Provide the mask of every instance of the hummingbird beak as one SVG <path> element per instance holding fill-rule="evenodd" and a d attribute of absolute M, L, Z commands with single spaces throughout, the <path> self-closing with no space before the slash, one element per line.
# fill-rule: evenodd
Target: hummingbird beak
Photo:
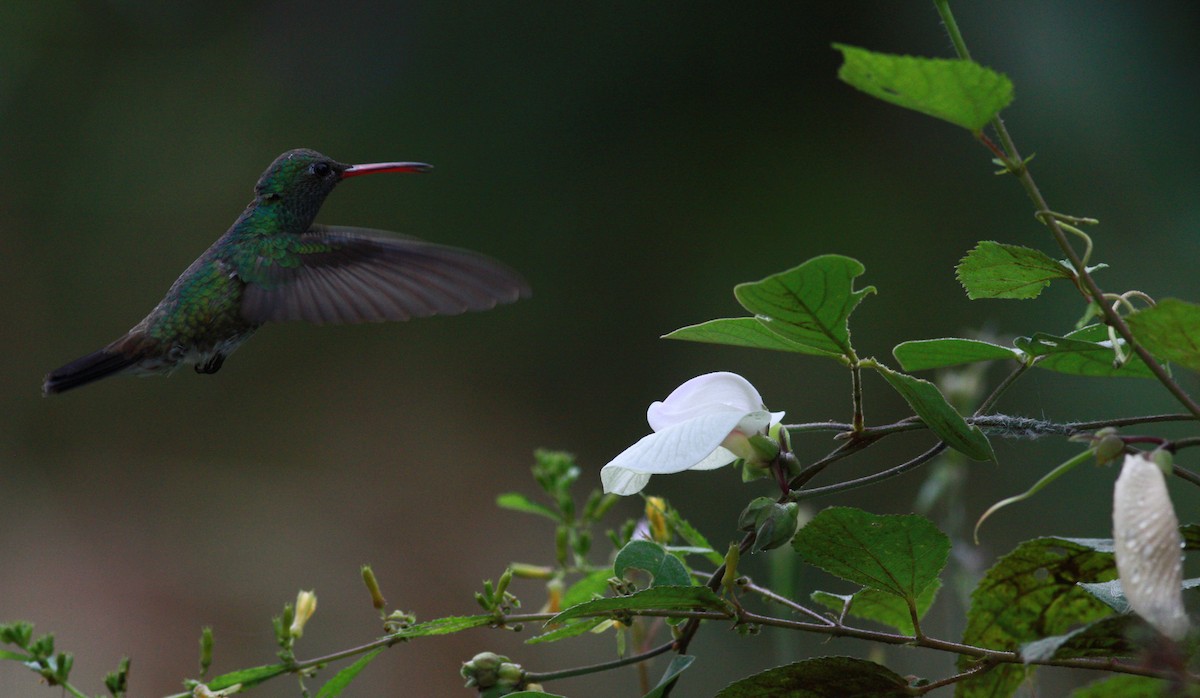
<path fill-rule="evenodd" d="M 399 172 L 422 173 L 428 172 L 433 169 L 432 165 L 416 162 L 386 162 L 380 163 L 352 165 L 342 172 L 342 179 L 357 176 L 378 173 Z"/>

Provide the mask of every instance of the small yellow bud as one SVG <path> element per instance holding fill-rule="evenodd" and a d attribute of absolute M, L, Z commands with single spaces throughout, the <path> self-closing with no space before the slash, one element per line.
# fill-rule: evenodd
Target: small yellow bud
<path fill-rule="evenodd" d="M 665 500 L 660 497 L 650 496 L 646 498 L 645 515 L 647 520 L 651 536 L 654 541 L 662 543 L 667 543 L 671 537 L 665 515 L 667 505 Z"/>
<path fill-rule="evenodd" d="M 564 589 L 563 581 L 558 578 L 549 580 L 546 585 L 547 591 L 547 600 L 540 613 L 559 613 L 562 609 L 562 601 Z"/>
<path fill-rule="evenodd" d="M 361 576 L 368 590 L 372 600 L 372 604 L 374 608 L 381 611 L 385 609 L 386 605 L 386 601 L 382 594 L 380 587 L 371 567 L 368 565 L 361 566 Z"/>
<path fill-rule="evenodd" d="M 303 630 L 305 625 L 315 612 L 317 605 L 317 599 L 314 591 L 301 591 L 298 594 L 295 606 L 294 617 L 289 631 L 292 637 L 297 638 L 301 638 L 303 634 Z"/>

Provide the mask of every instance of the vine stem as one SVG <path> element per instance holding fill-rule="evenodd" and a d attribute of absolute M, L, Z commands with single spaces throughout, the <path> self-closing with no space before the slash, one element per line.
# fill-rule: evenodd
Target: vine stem
<path fill-rule="evenodd" d="M 675 646 L 675 642 L 671 641 L 647 651 L 621 659 L 563 670 L 548 672 L 528 672 L 523 675 L 526 682 L 539 683 L 585 675 L 604 671 L 642 662 L 672 650 Z"/>
<path fill-rule="evenodd" d="M 852 429 L 854 433 L 859 433 L 863 431 L 865 425 L 865 421 L 863 407 L 863 395 L 862 390 L 861 367 L 860 362 L 856 361 L 850 365 L 852 382 L 853 425 Z"/>
<path fill-rule="evenodd" d="M 1071 263 L 1079 281 L 1086 290 L 1087 294 L 1103 314 L 1107 324 L 1113 328 L 1142 360 L 1163 386 L 1193 415 L 1200 419 L 1200 405 L 1173 379 L 1148 350 L 1135 340 L 1128 325 L 1118 311 L 1105 302 L 1105 295 L 1088 271 L 1086 265 L 1077 253 L 1031 175 L 1001 117 L 997 114 L 990 123 L 1003 144 L 1005 155 L 1004 159 L 1009 170 L 1018 180 L 1035 206 L 1038 216 L 1050 230 L 1055 241 Z M 960 30 L 949 7 L 949 0 L 933 0 L 959 57 L 967 61 L 971 58 Z"/>

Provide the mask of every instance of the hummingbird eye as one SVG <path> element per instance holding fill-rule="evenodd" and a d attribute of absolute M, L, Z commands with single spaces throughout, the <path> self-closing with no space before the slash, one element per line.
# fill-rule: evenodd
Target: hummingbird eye
<path fill-rule="evenodd" d="M 326 162 L 317 162 L 310 167 L 310 171 L 315 175 L 322 178 L 326 177 L 331 172 L 331 168 Z"/>

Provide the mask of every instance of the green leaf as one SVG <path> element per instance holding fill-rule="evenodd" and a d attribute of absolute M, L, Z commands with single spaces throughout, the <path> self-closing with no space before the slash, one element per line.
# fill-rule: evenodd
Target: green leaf
<path fill-rule="evenodd" d="M 1105 679 L 1093 682 L 1072 692 L 1069 698 L 1145 698 L 1172 695 L 1168 683 L 1164 680 L 1132 675 L 1116 675 Z M 1194 691 L 1186 695 L 1195 695 Z"/>
<path fill-rule="evenodd" d="M 681 673 L 689 667 L 694 661 L 696 657 L 689 655 L 677 655 L 672 660 L 665 671 L 663 676 L 652 690 L 644 695 L 643 698 L 662 698 L 667 689 L 676 683 Z"/>
<path fill-rule="evenodd" d="M 913 603 L 938 576 L 946 562 L 950 547 L 949 539 L 932 522 L 918 515 L 876 515 L 851 507 L 834 507 L 822 511 L 798 532 L 793 540 L 793 547 L 806 562 L 851 582 L 890 593 Z"/>
<path fill-rule="evenodd" d="M 1109 341 L 1106 325 L 1095 324 L 1087 326 L 1061 337 L 1044 333 L 1035 333 L 1031 338 L 1017 337 L 1013 344 L 1030 355 L 1042 357 L 1032 365 L 1038 368 L 1074 375 L 1100 377 L 1120 377 L 1153 378 L 1154 374 L 1137 355 L 1129 356 L 1125 364 L 1119 367 L 1114 366 L 1115 353 Z M 1126 346 L 1124 340 L 1118 339 L 1119 346 Z"/>
<path fill-rule="evenodd" d="M 931 382 L 898 372 L 876 363 L 874 367 L 881 375 L 905 400 L 928 427 L 949 446 L 975 460 L 995 460 L 995 455 L 987 438 L 981 429 L 967 424 L 964 418 L 953 408 L 935 385 Z"/>
<path fill-rule="evenodd" d="M 703 534 L 686 520 L 674 506 L 668 506 L 666 513 L 666 518 L 671 527 L 685 542 L 694 547 L 709 550 L 702 553 L 709 561 L 716 565 L 724 563 L 724 556 L 716 551 L 712 545 Z"/>
<path fill-rule="evenodd" d="M 563 607 L 569 607 L 604 595 L 609 589 L 608 580 L 615 576 L 613 568 L 603 568 L 592 572 L 577 581 L 568 588 L 564 594 L 562 600 Z"/>
<path fill-rule="evenodd" d="M 1134 615 L 1119 615 L 1107 617 L 1064 634 L 1040 639 L 1027 643 L 1020 648 L 1021 658 L 1027 662 L 1035 662 L 1048 660 L 1096 657 L 1124 657 L 1136 654 L 1139 648 L 1128 639 L 1131 631 L 1153 632 L 1143 620 Z"/>
<path fill-rule="evenodd" d="M 717 694 L 716 698 L 762 698 L 766 696 L 781 698 L 898 698 L 910 696 L 908 681 L 888 668 L 870 661 L 849 657 L 821 657 L 801 661 L 767 670 L 739 680 L 729 685 Z"/>
<path fill-rule="evenodd" d="M 1177 299 L 1168 298 L 1160 301 L 1153 307 L 1130 314 L 1126 319 L 1135 339 L 1158 358 L 1181 365 L 1194 371 L 1200 371 L 1200 306 Z"/>
<path fill-rule="evenodd" d="M 1058 262 L 1037 250 L 1019 246 L 1003 244 L 992 241 L 982 241 L 961 260 L 957 267 L 957 278 L 966 290 L 969 298 L 973 300 L 984 298 L 1030 299 L 1038 296 L 1051 280 L 1058 278 L 1073 279 L 1072 273 Z"/>
<path fill-rule="evenodd" d="M 560 521 L 562 517 L 557 513 L 545 506 L 531 500 L 523 494 L 515 492 L 509 492 L 498 496 L 496 502 L 499 507 L 511 510 L 543 516 L 555 521 Z"/>
<path fill-rule="evenodd" d="M 619 551 L 614 561 L 614 575 L 620 577 L 630 568 L 646 571 L 653 577 L 653 586 L 687 586 L 692 584 L 692 578 L 685 566 L 678 558 L 666 552 L 660 544 L 644 540 L 636 540 L 630 542 Z"/>
<path fill-rule="evenodd" d="M 342 669 L 320 688 L 315 698 L 336 698 L 358 675 L 367 665 L 386 649 L 386 647 L 379 647 L 365 654 L 352 664 Z"/>
<path fill-rule="evenodd" d="M 710 589 L 703 586 L 659 586 L 637 592 L 629 596 L 613 597 L 592 600 L 567 609 L 550 619 L 546 624 L 559 623 L 569 619 L 601 614 L 609 618 L 610 612 L 633 611 L 652 609 L 670 610 L 675 609 L 689 609 L 699 607 L 728 612 L 725 602 Z"/>
<path fill-rule="evenodd" d="M 1078 586 L 1118 613 L 1124 614 L 1132 611 L 1118 579 L 1106 582 L 1094 583 L 1085 583 L 1081 582 Z M 1182 581 L 1182 589 L 1188 590 L 1200 587 L 1200 578 L 1189 578 Z"/>
<path fill-rule="evenodd" d="M 559 627 L 526 640 L 525 644 L 537 644 L 553 642 L 582 635 L 610 619 L 603 617 L 594 617 L 569 622 Z"/>
<path fill-rule="evenodd" d="M 482 615 L 447 617 L 441 618 L 413 625 L 393 633 L 388 637 L 402 638 L 406 639 L 419 637 L 443 635 L 456 633 L 465 630 L 489 625 L 495 622 L 496 618 L 492 615 Z"/>
<path fill-rule="evenodd" d="M 999 650 L 1017 650 L 1026 643 L 1046 637 L 1063 634 L 1080 624 L 1089 623 L 1111 615 L 1111 610 L 1078 586 L 1078 582 L 1106 581 L 1117 576 L 1113 555 L 1099 550 L 1111 549 L 1111 540 L 1080 540 L 1048 537 L 1026 541 L 996 562 L 987 572 L 972 594 L 963 643 Z M 1028 668 L 1003 664 L 984 674 L 971 677 L 960 684 L 955 694 L 960 698 L 1012 695 L 1023 679 Z M 966 670 L 974 659 L 959 658 L 959 670 Z"/>
<path fill-rule="evenodd" d="M 249 668 L 232 672 L 218 676 L 204 684 L 213 690 L 220 690 L 238 684 L 242 684 L 247 687 L 251 686 L 289 671 L 288 666 L 281 664 L 275 664 Z"/>
<path fill-rule="evenodd" d="M 792 341 L 772 331 L 754 317 L 716 319 L 678 329 L 663 336 L 663 338 L 773 350 L 823 356 L 837 356 L 838 354 Z"/>
<path fill-rule="evenodd" d="M 29 661 L 32 658 L 26 654 L 4 650 L 0 650 L 0 660 L 11 660 L 21 662 Z"/>
<path fill-rule="evenodd" d="M 877 53 L 844 44 L 834 44 L 834 48 L 842 52 L 844 60 L 838 74 L 839 78 L 857 89 L 884 101 L 947 121 L 977 133 L 1013 100 L 1013 85 L 1007 77 L 968 60 L 952 59 L 935 59 Z"/>
<path fill-rule="evenodd" d="M 867 294 L 875 292 L 874 286 L 854 291 L 853 280 L 864 272 L 864 267 L 857 260 L 837 255 L 827 255 L 811 259 L 796 267 L 756 282 L 739 284 L 735 289 L 735 297 L 749 311 L 756 314 L 759 322 L 772 332 L 788 340 L 820 352 L 850 357 L 854 355 L 850 342 L 848 317 Z"/>
<path fill-rule="evenodd" d="M 852 595 L 845 596 L 819 591 L 813 592 L 810 598 L 840 613 L 845 608 L 846 613 L 851 616 L 880 623 L 895 629 L 902 634 L 913 635 L 915 630 L 909 608 L 904 599 L 889 593 L 870 588 L 865 588 Z M 941 587 L 941 579 L 934 579 L 919 595 L 917 599 L 918 619 L 921 619 L 932 605 Z"/>
<path fill-rule="evenodd" d="M 551 694 L 539 691 L 523 691 L 505 694 L 503 698 L 568 698 L 559 694 Z"/>
<path fill-rule="evenodd" d="M 905 371 L 916 371 L 986 361 L 1009 359 L 1022 360 L 1023 352 L 1010 348 L 980 340 L 952 338 L 907 341 L 896 346 L 892 353 Z"/>

